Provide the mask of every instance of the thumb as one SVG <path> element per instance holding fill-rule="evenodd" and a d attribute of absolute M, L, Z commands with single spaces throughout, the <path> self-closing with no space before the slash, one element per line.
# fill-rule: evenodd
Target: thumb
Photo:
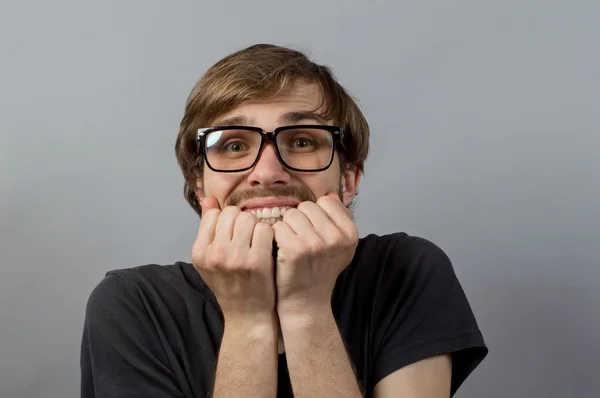
<path fill-rule="evenodd" d="M 220 211 L 220 207 L 219 204 L 217 200 L 214 196 L 208 196 L 203 199 L 201 203 L 202 213 L 203 217 L 208 210 L 215 209 L 219 209 Z"/>

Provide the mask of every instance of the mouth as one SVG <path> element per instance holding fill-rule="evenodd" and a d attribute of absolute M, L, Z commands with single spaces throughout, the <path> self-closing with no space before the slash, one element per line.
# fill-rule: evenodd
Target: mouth
<path fill-rule="evenodd" d="M 242 211 L 246 211 L 255 215 L 259 220 L 261 222 L 271 225 L 275 224 L 277 221 L 281 221 L 286 211 L 292 208 L 296 208 L 300 204 L 299 200 L 293 197 L 281 197 L 271 196 L 269 197 L 264 197 L 256 198 L 243 202 L 240 207 Z"/>
<path fill-rule="evenodd" d="M 294 206 L 274 206 L 272 207 L 268 207 L 248 209 L 245 210 L 255 215 L 259 220 L 261 222 L 271 225 L 275 224 L 278 221 L 282 221 L 284 213 L 289 209 L 296 207 Z"/>

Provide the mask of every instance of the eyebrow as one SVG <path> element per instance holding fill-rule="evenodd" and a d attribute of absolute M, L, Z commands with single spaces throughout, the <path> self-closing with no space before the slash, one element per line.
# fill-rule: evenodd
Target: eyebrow
<path fill-rule="evenodd" d="M 235 116 L 219 120 L 215 123 L 212 125 L 219 126 L 245 126 L 250 125 L 250 120 L 246 117 L 242 115 L 237 115 L 239 116 Z"/>
<path fill-rule="evenodd" d="M 284 114 L 279 118 L 280 122 L 285 123 L 296 123 L 302 120 L 312 120 L 322 124 L 327 124 L 327 121 L 318 114 L 314 112 L 308 111 L 296 111 L 294 112 L 288 112 Z"/>
<path fill-rule="evenodd" d="M 311 120 L 321 124 L 327 124 L 327 121 L 315 112 L 307 111 L 294 111 L 283 114 L 279 119 L 280 123 L 287 124 L 293 124 L 303 120 Z M 238 115 L 216 121 L 213 125 L 216 126 L 248 126 L 252 125 L 252 120 L 243 115 Z"/>

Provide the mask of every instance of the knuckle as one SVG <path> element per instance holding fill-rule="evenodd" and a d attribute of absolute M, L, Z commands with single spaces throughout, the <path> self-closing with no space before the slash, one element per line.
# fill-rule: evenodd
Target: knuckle
<path fill-rule="evenodd" d="M 273 235 L 273 231 L 271 227 L 268 225 L 262 222 L 258 222 L 258 219 L 254 227 L 254 233 L 256 234 L 260 234 L 260 236 L 264 236 Z"/>
<path fill-rule="evenodd" d="M 256 253 L 249 253 L 246 258 L 246 263 L 248 268 L 252 270 L 256 270 L 260 269 L 265 262 L 266 260 Z"/>
<path fill-rule="evenodd" d="M 238 222 L 246 224 L 258 223 L 258 219 L 256 216 L 249 212 L 242 212 L 237 215 L 236 223 L 237 222 Z"/>
<path fill-rule="evenodd" d="M 309 208 L 314 205 L 314 203 L 310 201 L 304 201 L 306 202 L 302 202 L 297 206 L 297 210 L 303 211 Z"/>
<path fill-rule="evenodd" d="M 234 270 L 238 270 L 246 268 L 246 265 L 248 257 L 248 252 L 235 248 L 231 248 L 230 251 L 227 262 L 227 268 Z"/>
<path fill-rule="evenodd" d="M 310 242 L 309 247 L 310 247 L 312 252 L 316 253 L 320 253 L 324 251 L 326 247 L 325 243 L 320 239 L 315 239 Z"/>
<path fill-rule="evenodd" d="M 215 208 L 211 208 L 213 209 L 206 210 L 203 216 L 203 218 L 207 219 L 208 218 L 212 219 L 213 218 L 218 218 L 221 212 L 221 210 Z"/>
<path fill-rule="evenodd" d="M 204 260 L 203 257 L 198 251 L 194 250 L 193 249 L 191 257 L 192 263 L 197 269 L 198 267 L 202 268 L 204 264 Z"/>
<path fill-rule="evenodd" d="M 268 229 L 270 229 L 269 226 L 265 223 L 261 222 L 257 222 L 254 227 L 254 231 L 258 231 L 263 232 Z"/>
<path fill-rule="evenodd" d="M 227 249 L 223 246 L 218 244 L 213 244 L 207 251 L 207 261 L 210 265 L 215 266 L 223 266 L 227 261 L 228 253 Z"/>
<path fill-rule="evenodd" d="M 326 196 L 322 196 L 317 199 L 316 203 L 319 205 L 324 204 L 322 203 L 326 203 L 333 198 L 328 197 L 330 196 L 324 195 Z"/>
<path fill-rule="evenodd" d="M 294 256 L 298 257 L 303 255 L 307 252 L 311 251 L 314 246 L 309 242 L 306 242 L 300 239 L 297 243 L 292 246 L 292 250 L 291 250 Z"/>
<path fill-rule="evenodd" d="M 237 214 L 241 213 L 241 209 L 239 208 L 240 207 L 228 205 L 230 206 L 226 206 L 223 210 L 223 213 L 225 213 L 232 216 L 239 215 Z"/>
<path fill-rule="evenodd" d="M 353 244 L 356 244 L 358 242 L 359 236 L 359 232 L 357 227 L 353 223 L 353 225 L 350 231 L 350 240 L 351 240 Z"/>
<path fill-rule="evenodd" d="M 310 256 L 314 253 L 304 247 L 300 246 L 293 250 L 290 256 L 294 261 L 300 260 L 301 259 L 307 257 L 307 253 Z"/>
<path fill-rule="evenodd" d="M 330 241 L 332 246 L 338 247 L 344 245 L 345 241 L 345 237 L 344 236 L 341 232 L 337 231 L 335 232 L 330 233 L 329 238 Z"/>
<path fill-rule="evenodd" d="M 294 217 L 299 211 L 300 213 L 300 205 L 296 208 L 291 208 L 285 211 L 285 212 L 282 219 L 284 220 L 282 221 L 289 221 L 290 219 L 290 217 Z"/>

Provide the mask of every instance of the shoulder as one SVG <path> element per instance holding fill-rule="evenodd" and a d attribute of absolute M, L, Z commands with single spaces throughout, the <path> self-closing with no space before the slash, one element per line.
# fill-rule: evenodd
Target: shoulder
<path fill-rule="evenodd" d="M 359 239 L 359 249 L 370 252 L 383 252 L 388 255 L 392 251 L 399 251 L 403 253 L 412 255 L 419 254 L 436 254 L 445 256 L 441 248 L 430 240 L 420 236 L 410 235 L 405 232 L 392 233 L 380 235 L 376 234 L 370 234 Z"/>
<path fill-rule="evenodd" d="M 151 264 L 142 265 L 126 268 L 115 269 L 109 270 L 106 274 L 107 277 L 114 276 L 133 284 L 156 284 L 177 282 L 181 281 L 184 274 L 184 268 L 187 263 L 177 262 L 176 263 L 167 265 Z"/>
<path fill-rule="evenodd" d="M 353 261 L 346 269 L 338 282 L 338 289 L 341 295 L 349 295 L 360 294 L 374 299 L 375 309 L 387 308 L 390 300 L 398 302 L 394 305 L 405 304 L 417 297 L 429 300 L 432 295 L 438 298 L 454 293 L 461 288 L 449 258 L 439 246 L 428 239 L 401 232 L 382 235 L 370 234 L 360 239 Z"/>
<path fill-rule="evenodd" d="M 154 264 L 148 264 L 129 268 L 115 269 L 108 271 L 93 289 L 88 299 L 87 310 L 88 314 L 104 313 L 106 308 L 113 310 L 119 308 L 117 304 L 122 305 L 126 304 L 131 305 L 142 301 L 143 291 L 160 286 L 164 285 L 169 278 L 169 274 L 173 272 L 173 265 L 169 266 L 161 266 Z"/>
<path fill-rule="evenodd" d="M 153 307 L 161 306 L 176 307 L 187 302 L 208 300 L 212 302 L 213 296 L 191 264 L 180 262 L 168 265 L 150 264 L 126 268 L 114 269 L 107 272 L 103 278 L 92 291 L 88 300 L 87 309 L 88 313 L 122 310 L 136 306 Z"/>
<path fill-rule="evenodd" d="M 373 249 L 373 257 L 384 256 L 379 263 L 371 262 L 371 267 L 377 269 L 377 279 L 373 282 L 376 287 L 373 296 L 372 318 L 374 333 L 375 360 L 374 383 L 396 370 L 415 362 L 438 355 L 452 353 L 453 362 L 452 391 L 455 391 L 487 354 L 487 348 L 465 292 L 456 275 L 450 258 L 438 245 L 427 239 L 400 233 L 388 235 L 367 237 L 366 241 Z M 363 257 L 367 262 L 369 257 L 366 252 Z"/>
<path fill-rule="evenodd" d="M 141 388 L 151 396 L 182 395 L 174 376 L 175 369 L 169 359 L 178 354 L 179 330 L 190 330 L 185 304 L 193 301 L 185 294 L 177 291 L 188 289 L 179 264 L 164 266 L 153 264 L 108 271 L 91 292 L 86 306 L 80 353 L 81 379 L 81 388 L 85 396 L 96 394 L 103 397 L 113 396 L 116 391 L 134 391 Z"/>
<path fill-rule="evenodd" d="M 411 235 L 404 233 L 396 233 L 384 235 L 370 235 L 365 238 L 361 262 L 367 263 L 369 268 L 375 269 L 377 291 L 379 296 L 384 295 L 400 296 L 404 298 L 417 294 L 421 297 L 435 296 L 439 298 L 451 296 L 458 292 L 463 293 L 452 262 L 450 258 L 442 248 L 430 240 L 423 237 Z"/>
<path fill-rule="evenodd" d="M 175 284 L 183 284 L 181 262 L 170 265 L 147 264 L 128 268 L 113 269 L 108 271 L 92 292 L 92 297 L 112 295 L 132 294 L 149 289 L 164 288 L 175 282 Z"/>
<path fill-rule="evenodd" d="M 360 239 L 355 258 L 355 262 L 361 266 L 376 267 L 381 273 L 396 275 L 400 274 L 404 276 L 418 274 L 453 272 L 451 260 L 442 248 L 430 240 L 423 237 L 411 235 L 403 232 L 381 235 L 371 234 Z"/>

